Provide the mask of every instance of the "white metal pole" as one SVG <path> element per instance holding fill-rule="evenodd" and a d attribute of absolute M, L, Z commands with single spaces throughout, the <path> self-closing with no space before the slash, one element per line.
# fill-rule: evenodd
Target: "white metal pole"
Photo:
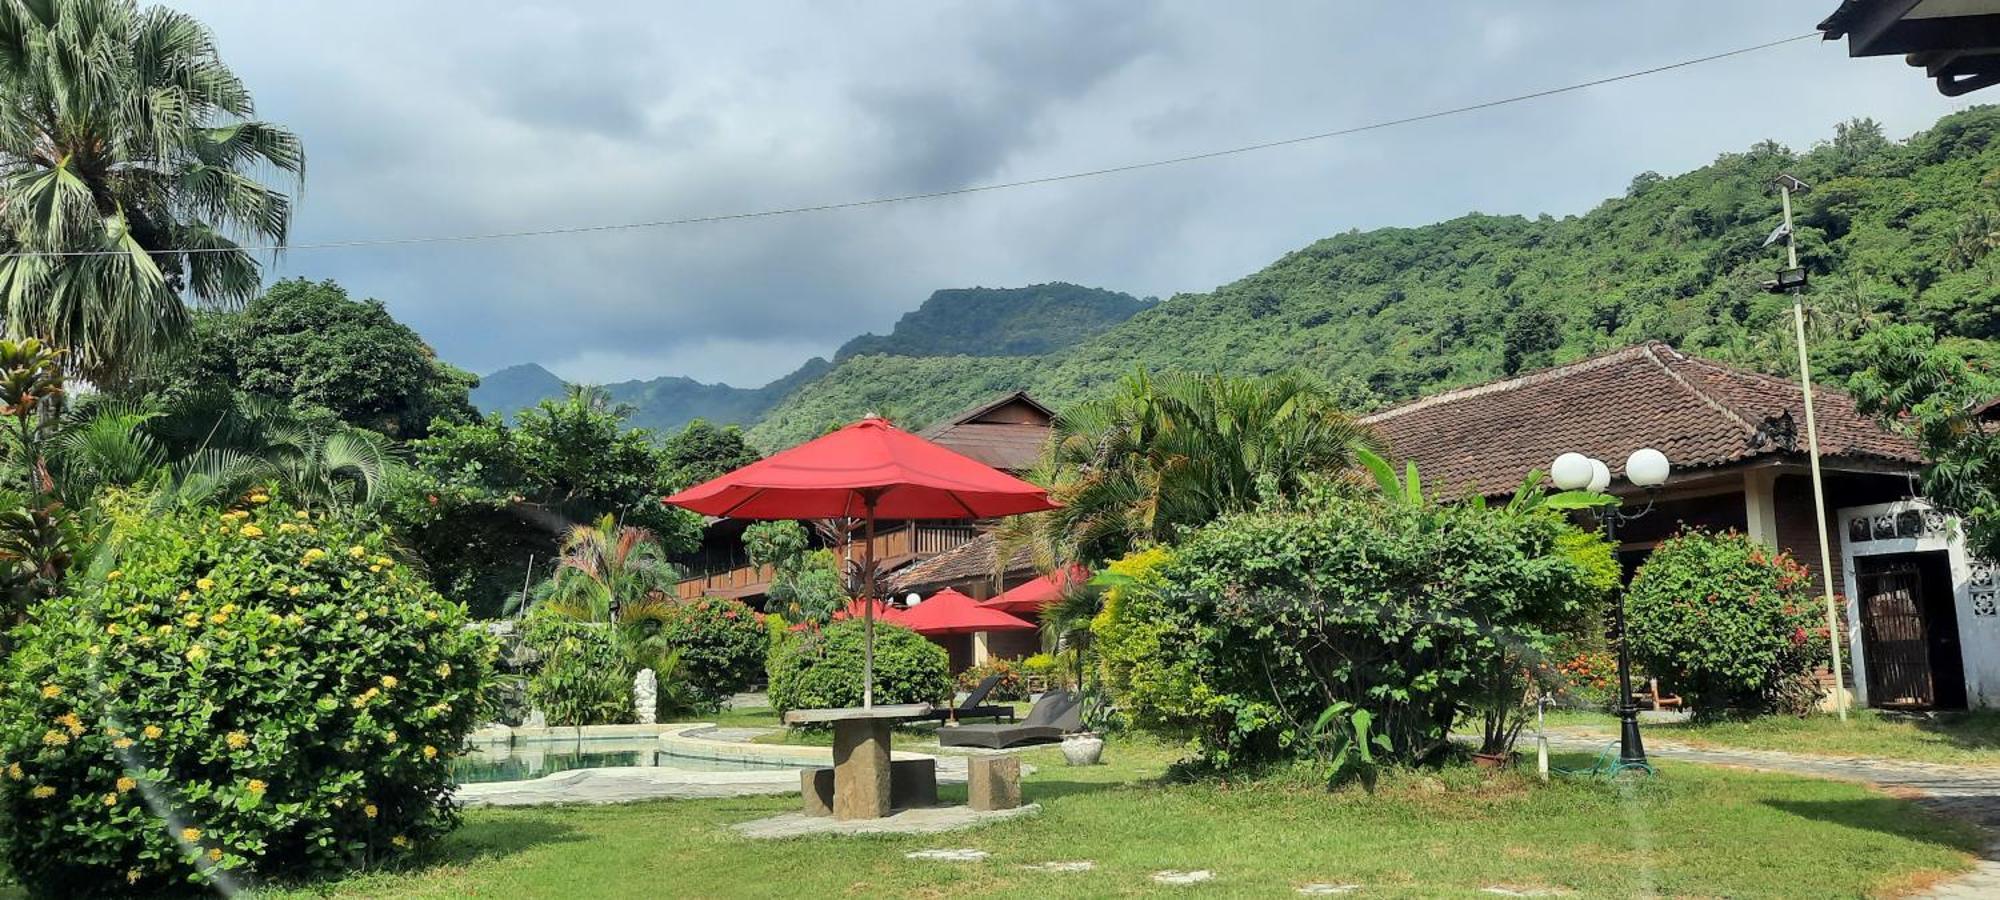
<path fill-rule="evenodd" d="M 1841 721 L 1846 722 L 1846 694 L 1841 650 L 1842 644 L 1830 556 L 1824 494 L 1807 344 L 1802 287 L 1792 290 L 1796 348 L 1802 389 L 1819 548 L 1824 601 L 1830 644 L 1836 712 Z M 1792 229 L 1792 216 L 1789 187 L 1780 185 L 1787 239 L 1788 269 L 1795 270 L 1799 268 L 1796 250 L 1796 236 Z"/>

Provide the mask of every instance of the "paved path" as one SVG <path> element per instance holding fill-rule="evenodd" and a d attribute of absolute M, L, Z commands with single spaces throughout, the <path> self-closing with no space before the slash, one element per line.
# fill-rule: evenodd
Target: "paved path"
<path fill-rule="evenodd" d="M 700 736 L 705 739 L 736 743 L 748 743 L 759 737 L 777 732 L 782 729 L 771 727 L 718 727 L 702 732 Z"/>
<path fill-rule="evenodd" d="M 1988 845 L 1972 873 L 1941 885 L 1920 897 L 1947 899 L 2000 897 L 2000 768 L 1982 768 L 1863 757 L 1822 757 L 1763 750 L 1708 748 L 1649 738 L 1645 741 L 1648 754 L 1659 758 L 1725 765 L 1860 782 L 1917 793 L 1917 803 L 1985 827 L 1996 842 Z M 1616 738 L 1614 734 L 1583 729 L 1559 729 L 1550 731 L 1551 748 L 1569 751 L 1596 752 Z"/>

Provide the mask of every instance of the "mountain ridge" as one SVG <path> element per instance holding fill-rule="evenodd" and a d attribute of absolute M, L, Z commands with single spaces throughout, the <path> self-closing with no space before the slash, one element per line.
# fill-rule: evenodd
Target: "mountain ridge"
<path fill-rule="evenodd" d="M 678 430 L 697 417 L 721 425 L 751 426 L 801 388 L 833 371 L 839 361 L 876 355 L 918 359 L 941 356 L 990 358 L 1041 354 L 1067 347 L 1150 307 L 1154 302 L 1118 292 L 1057 281 L 1016 288 L 959 288 L 935 290 L 919 307 L 901 316 L 887 335 L 864 333 L 844 342 L 831 361 L 815 356 L 790 373 L 760 387 L 742 388 L 675 375 L 602 384 L 613 400 L 633 407 L 630 424 L 665 432 Z M 569 385 L 537 363 L 508 366 L 483 379 L 471 398 L 479 409 L 508 417 L 543 400 L 560 398 Z"/>
<path fill-rule="evenodd" d="M 1094 394 L 1137 368 L 1251 375 L 1290 369 L 1318 376 L 1356 413 L 1653 339 L 1743 367 L 1786 375 L 1791 362 L 1789 302 L 1760 288 L 1782 263 L 1779 251 L 1762 243 L 1779 220 L 1779 199 L 1764 188 L 1781 171 L 1818 187 L 1795 201 L 1799 257 L 1812 275 L 1815 368 L 1834 383 L 1861 366 L 1847 342 L 1874 324 L 1891 319 L 1932 324 L 1944 337 L 2000 340 L 2000 183 L 2000 108 L 1988 106 L 1953 113 L 1904 141 L 1890 141 L 1871 120 L 1849 122 L 1802 154 L 1767 140 L 1675 177 L 1640 172 L 1625 192 L 1580 215 L 1562 217 L 1474 214 L 1428 225 L 1347 232 L 1313 242 L 1250 274 L 1206 292 L 1177 294 L 1071 346 L 1029 358 L 852 358 L 776 406 L 746 436 L 767 450 L 810 438 L 822 425 L 886 407 L 916 426 L 953 410 L 971 390 L 1024 390 L 1057 407 Z"/>

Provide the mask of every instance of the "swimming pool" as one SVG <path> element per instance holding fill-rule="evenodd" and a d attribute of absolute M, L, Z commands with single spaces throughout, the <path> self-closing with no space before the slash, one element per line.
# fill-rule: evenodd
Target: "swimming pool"
<path fill-rule="evenodd" d="M 585 768 L 662 767 L 701 772 L 777 771 L 803 769 L 803 765 L 704 758 L 674 754 L 662 750 L 657 737 L 636 738 L 611 738 L 524 742 L 511 745 L 474 747 L 452 762 L 453 779 L 462 785 L 529 780 L 559 772 Z"/>

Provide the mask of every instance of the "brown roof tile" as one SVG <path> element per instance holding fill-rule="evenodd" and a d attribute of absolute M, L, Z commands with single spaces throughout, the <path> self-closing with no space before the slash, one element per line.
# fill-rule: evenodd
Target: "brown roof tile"
<path fill-rule="evenodd" d="M 964 580 L 983 577 L 990 578 L 994 575 L 997 542 L 993 534 L 987 532 L 950 551 L 913 564 L 890 576 L 887 582 L 890 593 L 901 594 L 913 590 L 922 593 Z M 1015 551 L 1008 561 L 1007 574 L 1014 575 L 1033 572 L 1030 548 L 1023 546 Z"/>
<path fill-rule="evenodd" d="M 1398 459 L 1415 459 L 1427 485 L 1448 495 L 1509 493 L 1518 487 L 1529 470 L 1547 467 L 1555 455 L 1572 450 L 1605 460 L 1618 476 L 1629 452 L 1647 445 L 1663 451 L 1679 471 L 1727 465 L 1787 451 L 1768 440 L 1753 448 L 1751 439 L 1766 419 L 1790 412 L 1797 426 L 1799 451 L 1805 447 L 1802 390 L 1793 382 L 1682 354 L 1664 343 L 1649 342 L 1551 369 L 1431 396 L 1363 418 Z M 1914 444 L 1858 412 L 1849 396 L 1828 387 L 1814 392 L 1823 457 L 1913 464 L 1921 460 Z"/>
<path fill-rule="evenodd" d="M 1024 392 L 1016 391 L 979 404 L 946 418 L 919 432 L 920 436 L 995 468 L 1018 472 L 1031 468 L 1039 461 L 1050 432 L 1048 425 L 1042 423 L 981 421 L 982 417 L 1012 403 L 1024 404 L 1045 418 L 1053 415 L 1047 408 Z"/>

